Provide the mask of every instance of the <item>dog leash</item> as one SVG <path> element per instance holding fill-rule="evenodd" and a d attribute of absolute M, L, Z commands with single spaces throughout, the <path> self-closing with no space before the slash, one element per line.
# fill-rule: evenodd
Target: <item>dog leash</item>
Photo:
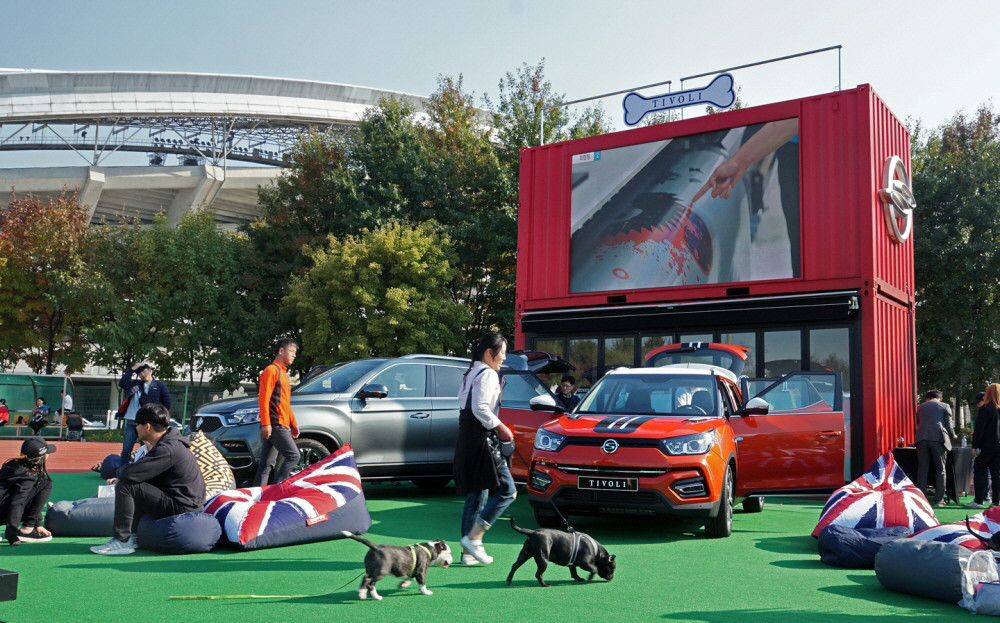
<path fill-rule="evenodd" d="M 182 596 L 170 596 L 169 600 L 212 600 L 235 599 L 299 599 L 321 597 L 335 593 L 341 590 L 351 584 L 364 575 L 364 570 L 354 578 L 348 581 L 339 587 L 330 592 L 326 593 L 307 595 L 258 595 L 254 594 L 234 595 L 204 595 Z"/>

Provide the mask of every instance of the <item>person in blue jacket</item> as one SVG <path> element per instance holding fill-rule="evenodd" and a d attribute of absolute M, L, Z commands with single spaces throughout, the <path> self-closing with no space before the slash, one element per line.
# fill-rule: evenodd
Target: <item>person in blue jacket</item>
<path fill-rule="evenodd" d="M 125 424 L 123 434 L 124 438 L 121 456 L 121 464 L 125 466 L 129 462 L 132 451 L 138 439 L 135 422 L 135 415 L 141 407 L 151 404 L 161 404 L 169 410 L 171 406 L 171 396 L 165 383 L 154 379 L 151 366 L 144 362 L 139 362 L 124 371 L 118 384 L 125 391 L 128 402 L 124 415 Z"/>

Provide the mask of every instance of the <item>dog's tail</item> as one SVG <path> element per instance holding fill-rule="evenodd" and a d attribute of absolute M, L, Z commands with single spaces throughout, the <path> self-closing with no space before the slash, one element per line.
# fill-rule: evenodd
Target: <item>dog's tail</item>
<path fill-rule="evenodd" d="M 365 545 L 371 549 L 377 549 L 377 546 L 369 540 L 362 538 L 348 531 L 340 531 L 343 536 L 354 540 Z"/>
<path fill-rule="evenodd" d="M 526 535 L 534 534 L 534 530 L 525 529 L 518 526 L 516 524 L 513 517 L 510 517 L 510 523 L 511 527 L 516 531 Z"/>

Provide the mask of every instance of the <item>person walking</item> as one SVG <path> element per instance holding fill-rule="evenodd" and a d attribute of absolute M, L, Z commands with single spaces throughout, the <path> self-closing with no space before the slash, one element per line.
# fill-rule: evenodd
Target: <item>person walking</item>
<path fill-rule="evenodd" d="M 5 462 L 0 470 L 0 518 L 6 526 L 4 535 L 9 545 L 16 546 L 24 542 L 28 543 L 50 541 L 53 535 L 42 526 L 42 511 L 48 501 L 52 488 L 52 481 L 46 469 L 46 456 L 56 451 L 56 447 L 35 436 L 24 441 L 21 446 L 20 455 Z"/>
<path fill-rule="evenodd" d="M 153 372 L 151 366 L 144 362 L 139 362 L 123 372 L 118 384 L 126 393 L 128 402 L 124 415 L 123 445 L 120 457 L 121 465 L 127 464 L 130 460 L 132 451 L 138 439 L 135 421 L 136 414 L 141 407 L 152 404 L 161 404 L 169 410 L 171 406 L 171 397 L 166 384 L 153 378 Z"/>
<path fill-rule="evenodd" d="M 1000 384 L 994 383 L 987 387 L 983 405 L 978 409 L 972 443 L 976 457 L 974 464 L 974 501 L 964 505 L 967 509 L 981 509 L 986 507 L 987 490 L 991 489 L 991 500 L 993 505 L 1000 503 Z M 992 486 L 988 485 L 987 473 Z"/>
<path fill-rule="evenodd" d="M 294 340 L 283 338 L 276 343 L 276 355 L 274 361 L 263 370 L 259 379 L 258 403 L 262 442 L 261 459 L 253 482 L 253 486 L 263 486 L 269 484 L 269 478 L 280 452 L 282 461 L 274 473 L 273 483 L 280 483 L 289 476 L 292 470 L 299 463 L 299 452 L 294 440 L 300 435 L 295 418 L 290 405 L 290 383 L 287 370 L 296 358 L 298 346 Z"/>
<path fill-rule="evenodd" d="M 461 520 L 461 544 L 463 548 L 462 564 L 490 564 L 494 559 L 486 553 L 482 543 L 484 534 L 516 498 L 516 488 L 506 460 L 491 442 L 491 435 L 501 442 L 513 441 L 513 433 L 496 415 L 500 400 L 501 388 L 498 372 L 506 356 L 507 342 L 499 333 L 489 332 L 474 343 L 470 366 L 464 376 L 458 395 L 460 410 L 458 437 L 454 460 L 454 475 L 457 493 L 466 497 Z"/>
<path fill-rule="evenodd" d="M 954 436 L 950 406 L 942 402 L 942 393 L 939 389 L 926 392 L 925 402 L 917 407 L 917 430 L 915 435 L 918 459 L 917 487 L 927 494 L 928 474 L 933 469 L 935 481 L 934 501 L 933 506 L 943 506 L 946 489 L 946 457 L 952 446 L 951 440 Z"/>

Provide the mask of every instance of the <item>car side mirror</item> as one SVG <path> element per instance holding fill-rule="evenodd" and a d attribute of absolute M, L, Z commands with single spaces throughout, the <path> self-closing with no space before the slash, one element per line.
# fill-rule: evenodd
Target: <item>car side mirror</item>
<path fill-rule="evenodd" d="M 549 395 L 539 395 L 529 399 L 529 406 L 532 411 L 546 411 L 556 413 L 564 413 L 566 412 L 564 408 L 556 404 L 554 398 Z"/>
<path fill-rule="evenodd" d="M 758 397 L 754 397 L 747 402 L 745 406 L 737 411 L 736 415 L 742 416 L 755 415 L 765 415 L 769 412 L 770 406 L 768 402 L 762 398 Z"/>
<path fill-rule="evenodd" d="M 386 398 L 388 394 L 388 390 L 385 385 L 377 384 L 367 384 L 358 392 L 357 397 L 363 401 L 369 398 L 380 398 L 378 399 Z"/>

